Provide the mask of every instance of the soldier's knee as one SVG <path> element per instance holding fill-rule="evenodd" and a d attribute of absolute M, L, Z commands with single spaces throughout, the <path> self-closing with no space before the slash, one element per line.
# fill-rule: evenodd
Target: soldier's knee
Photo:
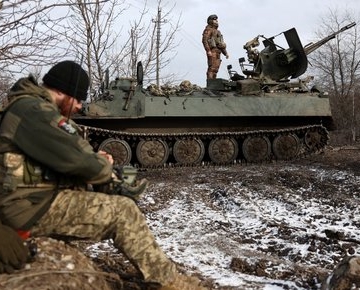
<path fill-rule="evenodd" d="M 126 196 L 119 195 L 117 196 L 116 196 L 119 202 L 120 202 L 125 205 L 130 207 L 134 206 L 138 207 L 137 206 L 134 200 Z"/>
<path fill-rule="evenodd" d="M 116 211 L 120 212 L 122 215 L 123 213 L 130 214 L 139 214 L 140 212 L 140 210 L 134 200 L 128 197 L 119 195 L 113 195 L 112 198 L 112 204 L 115 209 L 116 207 Z"/>

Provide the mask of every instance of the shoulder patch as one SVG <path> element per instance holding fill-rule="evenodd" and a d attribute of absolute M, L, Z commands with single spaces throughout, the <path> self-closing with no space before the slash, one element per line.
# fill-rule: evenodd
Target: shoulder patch
<path fill-rule="evenodd" d="M 68 119 L 62 118 L 58 123 L 58 127 L 63 130 L 70 134 L 76 134 L 77 132 L 76 128 L 71 124 L 66 120 Z"/>

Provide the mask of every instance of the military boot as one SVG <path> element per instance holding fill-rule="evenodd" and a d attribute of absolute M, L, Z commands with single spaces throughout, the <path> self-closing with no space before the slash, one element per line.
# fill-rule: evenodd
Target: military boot
<path fill-rule="evenodd" d="M 159 288 L 159 290 L 208 290 L 208 288 L 206 288 L 200 285 L 200 281 L 195 277 L 187 276 L 179 274 L 177 274 L 175 279 L 169 285 L 165 285 Z"/>

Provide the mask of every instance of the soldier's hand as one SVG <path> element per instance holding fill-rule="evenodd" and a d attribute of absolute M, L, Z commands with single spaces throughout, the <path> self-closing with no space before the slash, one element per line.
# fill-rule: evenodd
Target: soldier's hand
<path fill-rule="evenodd" d="M 226 57 L 227 60 L 229 58 L 229 54 L 226 54 L 225 58 Z"/>
<path fill-rule="evenodd" d="M 25 245 L 24 242 L 13 229 L 0 223 L 0 273 L 12 273 L 16 269 L 20 269 L 24 267 L 27 260 L 30 254 L 28 249 Z"/>
<path fill-rule="evenodd" d="M 106 151 L 101 150 L 97 152 L 99 153 L 98 154 L 102 155 L 103 156 L 112 164 L 114 164 L 114 161 L 112 155 L 106 152 Z"/>
<path fill-rule="evenodd" d="M 137 180 L 132 184 L 131 185 L 125 182 L 121 185 L 121 187 L 120 194 L 131 198 L 135 201 L 138 201 L 141 197 L 142 195 L 145 191 L 148 186 L 149 182 L 146 178 L 142 178 L 144 179 Z"/>
<path fill-rule="evenodd" d="M 112 179 L 109 183 L 93 185 L 94 191 L 101 192 L 114 195 L 121 195 L 126 196 L 131 198 L 135 201 L 139 200 L 142 195 L 145 191 L 149 183 L 149 181 L 145 178 L 139 180 L 135 178 L 137 174 L 137 169 L 131 166 L 124 166 L 114 165 L 113 168 L 113 172 Z"/>

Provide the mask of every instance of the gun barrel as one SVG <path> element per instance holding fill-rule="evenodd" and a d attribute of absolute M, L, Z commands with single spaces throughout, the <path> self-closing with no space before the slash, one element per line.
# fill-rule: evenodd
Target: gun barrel
<path fill-rule="evenodd" d="M 343 27 L 337 31 L 316 42 L 314 43 L 310 43 L 305 46 L 304 47 L 305 54 L 307 55 L 314 51 L 332 39 L 334 39 L 338 34 L 355 26 L 357 24 L 354 22 L 351 23 Z"/>

